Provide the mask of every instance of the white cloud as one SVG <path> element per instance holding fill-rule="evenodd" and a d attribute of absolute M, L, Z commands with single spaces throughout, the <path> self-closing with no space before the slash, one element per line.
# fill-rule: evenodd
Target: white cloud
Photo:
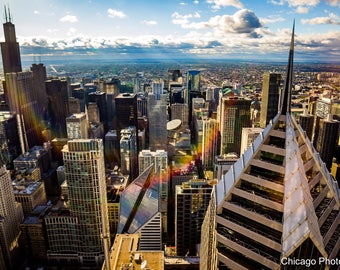
<path fill-rule="evenodd" d="M 332 6 L 336 6 L 340 7 L 340 0 L 326 0 L 327 3 Z"/>
<path fill-rule="evenodd" d="M 271 15 L 266 18 L 261 18 L 261 22 L 264 24 L 270 24 L 283 21 L 286 20 L 282 17 L 277 15 Z"/>
<path fill-rule="evenodd" d="M 142 23 L 143 24 L 151 26 L 152 25 L 157 25 L 157 21 L 149 20 L 143 20 Z"/>
<path fill-rule="evenodd" d="M 188 4 L 184 2 L 183 2 L 182 2 L 179 4 L 184 6 Z"/>
<path fill-rule="evenodd" d="M 194 4 L 199 4 L 199 2 L 200 1 L 196 0 L 194 2 Z"/>
<path fill-rule="evenodd" d="M 208 5 L 209 4 L 212 4 L 212 8 L 215 10 L 217 10 L 221 8 L 221 7 L 232 6 L 240 9 L 243 8 L 243 4 L 238 0 L 207 0 Z"/>
<path fill-rule="evenodd" d="M 182 15 L 177 12 L 175 12 L 170 16 L 174 19 L 172 19 L 173 24 L 178 24 L 183 26 L 189 24 L 189 19 L 194 18 L 200 18 L 200 14 L 197 12 L 193 14 L 190 14 Z"/>
<path fill-rule="evenodd" d="M 78 22 L 78 20 L 76 16 L 71 15 L 67 15 L 65 16 L 61 18 L 60 17 L 60 22 L 68 22 L 73 23 Z"/>
<path fill-rule="evenodd" d="M 317 17 L 310 19 L 301 19 L 301 22 L 304 24 L 317 25 L 321 24 L 325 24 L 340 25 L 340 21 L 338 16 L 333 13 L 330 13 L 328 17 Z"/>
<path fill-rule="evenodd" d="M 294 7 L 303 6 L 315 6 L 319 4 L 320 0 L 287 0 L 287 1 L 289 5 L 290 6 Z"/>
<path fill-rule="evenodd" d="M 41 13 L 39 11 L 35 10 L 34 13 L 35 15 L 39 15 Z"/>
<path fill-rule="evenodd" d="M 67 36 L 73 36 L 77 31 L 77 29 L 72 27 L 68 29 Z"/>
<path fill-rule="evenodd" d="M 304 6 L 298 6 L 296 10 L 296 12 L 301 14 L 305 14 L 309 12 L 309 8 Z"/>
<path fill-rule="evenodd" d="M 107 11 L 109 17 L 112 18 L 125 18 L 126 16 L 122 11 L 116 10 L 109 8 Z"/>
<path fill-rule="evenodd" d="M 271 3 L 275 5 L 283 5 L 285 1 L 286 0 L 281 0 L 277 1 L 273 0 L 270 0 L 270 4 Z"/>

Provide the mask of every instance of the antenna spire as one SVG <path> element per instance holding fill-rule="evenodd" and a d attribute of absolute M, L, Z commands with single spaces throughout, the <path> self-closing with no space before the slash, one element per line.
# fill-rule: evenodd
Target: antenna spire
<path fill-rule="evenodd" d="M 294 41 L 295 25 L 295 21 L 294 19 L 293 26 L 291 39 L 289 55 L 286 73 L 286 78 L 285 85 L 283 93 L 283 99 L 281 108 L 281 112 L 284 116 L 287 112 L 290 113 L 291 111 L 291 93 L 293 77 L 293 68 L 294 48 Z"/>
<path fill-rule="evenodd" d="M 5 23 L 13 21 L 12 20 L 10 10 L 10 8 L 8 6 L 4 5 L 4 15 Z"/>

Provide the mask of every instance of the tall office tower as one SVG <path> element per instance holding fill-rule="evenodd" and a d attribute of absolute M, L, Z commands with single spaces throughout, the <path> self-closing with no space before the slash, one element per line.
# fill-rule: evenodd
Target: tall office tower
<path fill-rule="evenodd" d="M 177 82 L 182 83 L 183 78 L 182 77 L 182 71 L 178 69 L 169 69 L 168 72 L 168 79 L 169 83 L 172 82 Z"/>
<path fill-rule="evenodd" d="M 315 258 L 315 268 L 326 269 L 330 267 L 330 262 L 335 261 L 339 255 L 339 237 L 340 197 L 338 185 L 333 179 L 314 148 L 291 112 L 291 96 L 293 68 L 294 27 L 292 37 L 287 70 L 287 76 L 280 111 L 274 119 L 263 131 L 253 144 L 235 164 L 222 180 L 217 183 L 212 193 L 214 197 L 210 202 L 202 228 L 203 233 L 202 237 L 200 269 L 208 270 L 213 269 L 285 269 L 300 268 L 291 261 L 299 262 Z"/>
<path fill-rule="evenodd" d="M 98 107 L 96 103 L 90 102 L 89 102 L 87 106 L 87 115 L 89 123 L 93 122 L 94 123 L 100 123 L 100 115 Z"/>
<path fill-rule="evenodd" d="M 69 114 L 68 103 L 68 95 L 67 80 L 52 79 L 54 80 L 46 80 L 46 87 L 50 120 L 52 135 L 54 137 L 67 137 L 66 126 L 66 119 Z"/>
<path fill-rule="evenodd" d="M 70 139 L 88 139 L 88 122 L 85 113 L 82 113 L 78 114 L 73 114 L 66 118 L 67 138 Z"/>
<path fill-rule="evenodd" d="M 0 269 L 18 269 L 20 266 L 19 262 L 21 262 L 19 250 L 20 226 L 21 221 L 22 223 L 23 217 L 22 208 L 20 204 L 16 202 L 14 197 L 10 174 L 10 172 L 6 170 L 5 166 L 1 166 L 0 169 Z"/>
<path fill-rule="evenodd" d="M 192 118 L 192 99 L 194 98 L 198 98 L 202 97 L 200 91 L 200 71 L 193 70 L 189 70 L 187 74 L 187 86 L 186 93 L 184 99 L 186 104 L 188 104 L 189 110 L 189 124 L 191 124 Z"/>
<path fill-rule="evenodd" d="M 167 130 L 166 126 L 167 120 L 167 112 L 166 105 L 167 107 L 166 96 L 164 94 L 160 96 L 160 99 L 157 99 L 157 96 L 153 94 L 148 94 L 148 109 L 149 131 L 149 148 L 153 151 L 160 149 L 167 149 Z"/>
<path fill-rule="evenodd" d="M 115 119 L 116 125 L 119 135 L 121 130 L 130 126 L 135 126 L 136 130 L 138 130 L 138 125 L 137 104 L 137 95 L 135 94 L 123 93 L 125 94 L 119 94 L 115 99 L 116 114 Z"/>
<path fill-rule="evenodd" d="M 104 156 L 102 140 L 96 139 L 78 139 L 69 141 L 63 149 L 63 155 L 65 170 L 65 179 L 68 185 L 68 191 L 71 216 L 76 219 L 75 226 L 80 235 L 76 235 L 78 240 L 77 253 L 82 256 L 84 265 L 94 265 L 99 267 L 103 261 L 103 256 L 108 261 L 109 233 L 108 214 L 107 210 L 106 187 Z"/>
<path fill-rule="evenodd" d="M 104 144 L 105 162 L 112 165 L 115 164 L 119 164 L 120 162 L 120 153 L 119 155 L 120 142 L 118 138 L 119 137 L 116 130 L 109 130 L 105 135 Z"/>
<path fill-rule="evenodd" d="M 130 184 L 124 190 L 121 195 L 120 216 L 119 215 L 118 234 L 126 233 L 131 234 L 135 233 L 140 234 L 140 250 L 162 250 L 162 231 L 161 214 L 159 210 L 159 201 L 158 180 L 153 174 L 154 166 L 151 165 L 143 172 Z"/>
<path fill-rule="evenodd" d="M 300 114 L 299 117 L 299 121 L 300 125 L 302 128 L 306 133 L 306 134 L 310 141 L 311 140 L 312 140 L 313 133 L 314 117 L 313 115 L 304 114 Z"/>
<path fill-rule="evenodd" d="M 211 197 L 212 187 L 204 180 L 195 179 L 176 186 L 175 203 L 175 243 L 178 256 L 197 256 L 200 252 L 198 247 L 201 241 L 201 227 Z"/>
<path fill-rule="evenodd" d="M 68 103 L 69 111 L 70 114 L 78 113 L 82 112 L 80 110 L 80 103 L 79 99 L 73 97 L 69 97 Z"/>
<path fill-rule="evenodd" d="M 170 104 L 179 103 L 184 103 L 184 98 L 185 92 L 186 94 L 185 88 L 182 83 L 173 82 L 169 84 L 169 89 L 170 97 L 169 95 L 170 103 Z"/>
<path fill-rule="evenodd" d="M 19 156 L 21 152 L 20 146 L 20 142 L 18 133 L 18 129 L 16 117 L 9 112 L 0 112 L 0 146 L 1 150 L 0 155 L 0 163 L 5 164 L 7 168 L 12 167 L 12 162 L 15 158 Z"/>
<path fill-rule="evenodd" d="M 20 54 L 19 44 L 16 40 L 15 27 L 12 21 L 10 10 L 5 8 L 5 24 L 4 22 L 3 27 L 5 38 L 5 42 L 1 42 L 1 47 L 2 59 L 4 74 L 8 73 L 17 72 L 21 72 L 22 70 Z"/>
<path fill-rule="evenodd" d="M 121 166 L 121 170 L 124 175 L 130 175 L 130 182 L 138 176 L 138 160 L 137 139 L 136 128 L 133 126 L 128 127 L 128 128 L 121 130 L 120 141 L 120 154 Z"/>
<path fill-rule="evenodd" d="M 179 119 L 182 121 L 182 125 L 185 127 L 187 127 L 189 123 L 189 113 L 188 104 L 182 103 L 175 103 L 171 105 L 171 120 L 178 119 Z"/>
<path fill-rule="evenodd" d="M 226 154 L 232 152 L 240 153 L 241 142 L 242 128 L 247 127 L 251 127 L 250 115 L 250 111 L 251 101 L 249 100 L 240 99 L 231 92 L 227 92 L 224 96 L 221 96 L 219 106 L 219 116 L 221 139 L 221 149 L 220 147 L 221 154 Z"/>
<path fill-rule="evenodd" d="M 241 148 L 240 152 L 241 156 L 255 140 L 263 130 L 262 128 L 242 128 Z"/>
<path fill-rule="evenodd" d="M 157 80 L 152 81 L 152 86 L 151 84 L 152 89 L 152 93 L 155 95 L 157 100 L 160 100 L 162 94 L 163 96 L 164 92 L 164 81 L 161 79 Z"/>
<path fill-rule="evenodd" d="M 72 93 L 71 91 L 72 97 L 73 97 L 79 100 L 80 106 L 80 111 L 83 112 L 85 111 L 85 107 L 87 103 L 87 94 L 84 88 L 78 87 L 80 88 L 76 88 L 72 89 Z"/>
<path fill-rule="evenodd" d="M 107 131 L 108 123 L 108 117 L 107 112 L 108 114 L 106 100 L 106 95 L 104 92 L 96 91 L 97 92 L 90 93 L 88 96 L 88 102 L 96 103 L 97 106 L 99 111 L 100 121 L 96 121 L 98 122 L 102 122 L 104 126 L 105 131 Z"/>
<path fill-rule="evenodd" d="M 202 157 L 202 162 L 203 168 L 208 169 L 213 169 L 215 156 L 219 154 L 218 144 L 219 142 L 219 123 L 217 120 L 209 118 L 203 118 L 202 121 L 203 130 L 202 131 L 203 135 L 202 140 L 202 151 L 201 149 Z"/>
<path fill-rule="evenodd" d="M 321 159 L 325 162 L 327 168 L 330 170 L 332 166 L 332 161 L 335 154 L 336 148 L 339 138 L 339 134 L 340 122 L 332 119 L 333 118 L 329 117 L 326 119 L 321 119 L 320 121 L 319 128 L 319 132 L 316 143 L 316 149 L 320 155 Z"/>
<path fill-rule="evenodd" d="M 159 192 L 159 209 L 161 213 L 162 217 L 162 224 L 163 232 L 167 232 L 167 226 L 168 220 L 167 220 L 169 188 L 168 184 L 170 179 L 168 164 L 168 155 L 167 151 L 161 150 L 157 150 L 153 152 L 149 150 L 142 150 L 139 154 L 139 173 L 143 172 L 146 168 L 153 164 L 154 166 L 154 176 L 157 178 L 159 186 L 158 188 Z"/>
<path fill-rule="evenodd" d="M 33 88 L 35 93 L 36 91 L 36 95 L 38 106 L 38 112 L 41 120 L 45 120 L 47 111 L 47 103 L 46 86 L 45 82 L 47 79 L 46 71 L 46 67 L 42 64 L 32 64 L 31 68 L 30 68 L 33 75 Z"/>
<path fill-rule="evenodd" d="M 137 100 L 137 113 L 138 117 L 142 117 L 145 116 L 146 118 L 147 114 L 147 97 L 144 95 L 138 95 Z"/>
<path fill-rule="evenodd" d="M 266 73 L 263 75 L 262 94 L 261 110 L 260 119 L 260 127 L 265 128 L 269 121 L 273 119 L 276 115 L 278 111 L 279 105 L 280 90 L 281 78 L 281 74 L 275 73 Z"/>
<path fill-rule="evenodd" d="M 6 87 L 8 91 L 7 94 L 10 111 L 14 114 L 16 114 L 18 125 L 19 137 L 21 141 L 21 147 L 23 152 L 34 145 L 38 145 L 42 144 L 42 137 L 39 124 L 41 119 L 39 119 L 38 109 L 37 96 L 33 88 L 33 76 L 32 72 L 26 71 L 28 72 L 8 73 L 6 75 Z"/>

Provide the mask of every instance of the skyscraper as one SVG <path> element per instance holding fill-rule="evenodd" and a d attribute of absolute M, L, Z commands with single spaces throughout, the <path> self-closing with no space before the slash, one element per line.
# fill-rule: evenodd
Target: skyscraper
<path fill-rule="evenodd" d="M 210 203 L 202 228 L 205 232 L 202 237 L 200 269 L 206 270 L 231 268 L 236 269 L 299 269 L 298 265 L 288 262 L 315 259 L 316 268 L 327 269 L 330 264 L 318 258 L 327 258 L 329 262 L 336 259 L 339 255 L 339 236 L 340 196 L 338 186 L 317 154 L 310 141 L 296 121 L 291 111 L 291 93 L 293 70 L 294 27 L 293 30 L 285 85 L 280 111 L 238 161 L 234 165 L 225 176 L 214 188 L 213 194 L 214 198 Z"/>
<path fill-rule="evenodd" d="M 20 224 L 23 220 L 23 214 L 21 205 L 15 201 L 11 180 L 10 172 L 6 170 L 5 166 L 1 166 L 0 169 L 0 269 L 18 269 L 20 265 L 20 256 L 19 252 Z"/>
<path fill-rule="evenodd" d="M 122 130 L 121 129 L 120 142 L 120 151 L 121 169 L 122 173 L 126 175 L 130 175 L 130 182 L 138 176 L 138 158 L 137 143 L 137 139 L 136 128 L 133 126 L 131 126 Z"/>
<path fill-rule="evenodd" d="M 53 137 L 67 137 L 66 126 L 66 117 L 69 116 L 68 101 L 68 96 L 67 81 L 65 80 L 54 79 L 46 81 L 46 87 L 48 103 L 48 107 L 50 115 L 51 132 Z"/>
<path fill-rule="evenodd" d="M 102 141 L 97 139 L 79 139 L 69 141 L 63 149 L 63 155 L 65 170 L 65 179 L 68 185 L 68 192 L 71 216 L 75 219 L 74 222 L 79 235 L 75 236 L 78 238 L 78 245 L 75 250 L 83 259 L 84 264 L 99 266 L 105 256 L 108 261 L 109 233 L 109 229 L 107 207 L 105 174 L 104 155 Z"/>
<path fill-rule="evenodd" d="M 222 154 L 226 154 L 232 152 L 240 153 L 241 141 L 242 128 L 247 127 L 251 127 L 250 112 L 251 101 L 249 100 L 241 99 L 237 96 L 231 90 L 227 90 L 220 98 L 218 116 L 220 124 L 221 144 L 220 150 Z"/>
<path fill-rule="evenodd" d="M 211 195 L 212 188 L 206 181 L 197 179 L 192 180 L 176 186 L 175 203 L 175 236 L 177 255 L 182 256 L 190 255 L 195 257 L 199 251 L 198 246 L 201 240 L 201 228 L 207 207 L 208 207 Z"/>
<path fill-rule="evenodd" d="M 35 92 L 36 92 L 38 107 L 39 118 L 44 121 L 47 110 L 47 103 L 46 86 L 45 82 L 47 78 L 46 69 L 44 65 L 40 63 L 41 64 L 32 64 L 31 69 L 31 71 L 33 75 L 33 87 Z"/>
<path fill-rule="evenodd" d="M 116 124 L 119 135 L 121 130 L 130 126 L 135 126 L 136 130 L 138 130 L 138 126 L 137 105 L 137 95 L 135 94 L 123 93 L 125 94 L 120 94 L 115 98 L 116 118 Z"/>
<path fill-rule="evenodd" d="M 219 123 L 217 120 L 209 118 L 203 118 L 202 122 L 203 126 L 202 151 L 201 149 L 202 157 L 202 164 L 205 169 L 212 169 L 214 165 L 215 156 L 219 154 L 219 144 L 218 146 L 219 140 Z"/>
<path fill-rule="evenodd" d="M 21 64 L 19 44 L 16 40 L 15 26 L 12 22 L 12 20 L 9 8 L 7 10 L 5 6 L 5 24 L 4 22 L 3 27 L 5 38 L 5 42 L 1 42 L 1 49 L 4 74 L 14 72 L 21 72 L 22 70 Z"/>
<path fill-rule="evenodd" d="M 139 154 L 139 171 L 140 173 L 153 164 L 154 168 L 154 175 L 158 181 L 159 199 L 159 209 L 162 215 L 162 224 L 163 232 L 167 232 L 167 226 L 168 220 L 167 220 L 169 189 L 168 183 L 170 179 L 168 164 L 168 155 L 167 151 L 161 150 L 159 149 L 154 152 L 147 150 L 142 150 Z"/>
<path fill-rule="evenodd" d="M 68 139 L 88 139 L 88 125 L 85 113 L 80 113 L 76 114 L 73 114 L 66 118 L 67 136 Z"/>
<path fill-rule="evenodd" d="M 167 149 L 167 130 L 166 126 L 167 120 L 166 99 L 166 95 L 162 94 L 158 100 L 157 96 L 153 94 L 148 94 L 148 109 L 149 131 L 149 147 L 152 151 L 156 151 L 158 149 Z"/>
<path fill-rule="evenodd" d="M 333 120 L 334 119 L 328 117 L 327 119 L 321 119 L 319 125 L 319 131 L 316 143 L 316 149 L 320 155 L 321 158 L 325 163 L 329 171 L 331 169 L 332 165 L 332 161 L 335 153 L 339 138 L 339 131 L 340 125 L 339 121 Z"/>
<path fill-rule="evenodd" d="M 16 114 L 17 120 L 18 125 L 19 137 L 21 141 L 21 147 L 23 152 L 27 151 L 27 150 L 35 145 L 42 145 L 42 137 L 39 124 L 41 119 L 39 119 L 38 108 L 37 95 L 33 88 L 33 74 L 29 71 L 25 71 L 27 72 L 6 73 L 6 81 L 7 97 L 9 106 L 11 113 Z"/>
<path fill-rule="evenodd" d="M 261 112 L 260 117 L 260 127 L 264 129 L 269 122 L 269 121 L 273 119 L 276 115 L 278 111 L 279 103 L 279 98 L 281 79 L 281 74 L 273 73 L 266 73 L 263 75 L 262 94 Z"/>

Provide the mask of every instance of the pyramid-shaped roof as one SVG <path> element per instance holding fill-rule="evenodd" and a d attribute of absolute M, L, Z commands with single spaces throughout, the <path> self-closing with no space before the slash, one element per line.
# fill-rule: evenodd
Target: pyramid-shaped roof
<path fill-rule="evenodd" d="M 244 154 L 218 183 L 214 188 L 215 206 L 210 209 L 216 209 L 215 219 L 216 223 L 215 228 L 218 266 L 224 270 L 223 266 L 233 269 L 277 269 L 281 267 L 281 258 L 316 259 L 322 257 L 333 259 L 339 257 L 340 239 L 340 212 L 339 189 L 337 183 L 330 174 L 303 130 L 296 121 L 290 111 L 291 93 L 293 74 L 294 28 L 293 29 L 287 71 L 287 75 L 280 112 L 268 125 Z"/>

